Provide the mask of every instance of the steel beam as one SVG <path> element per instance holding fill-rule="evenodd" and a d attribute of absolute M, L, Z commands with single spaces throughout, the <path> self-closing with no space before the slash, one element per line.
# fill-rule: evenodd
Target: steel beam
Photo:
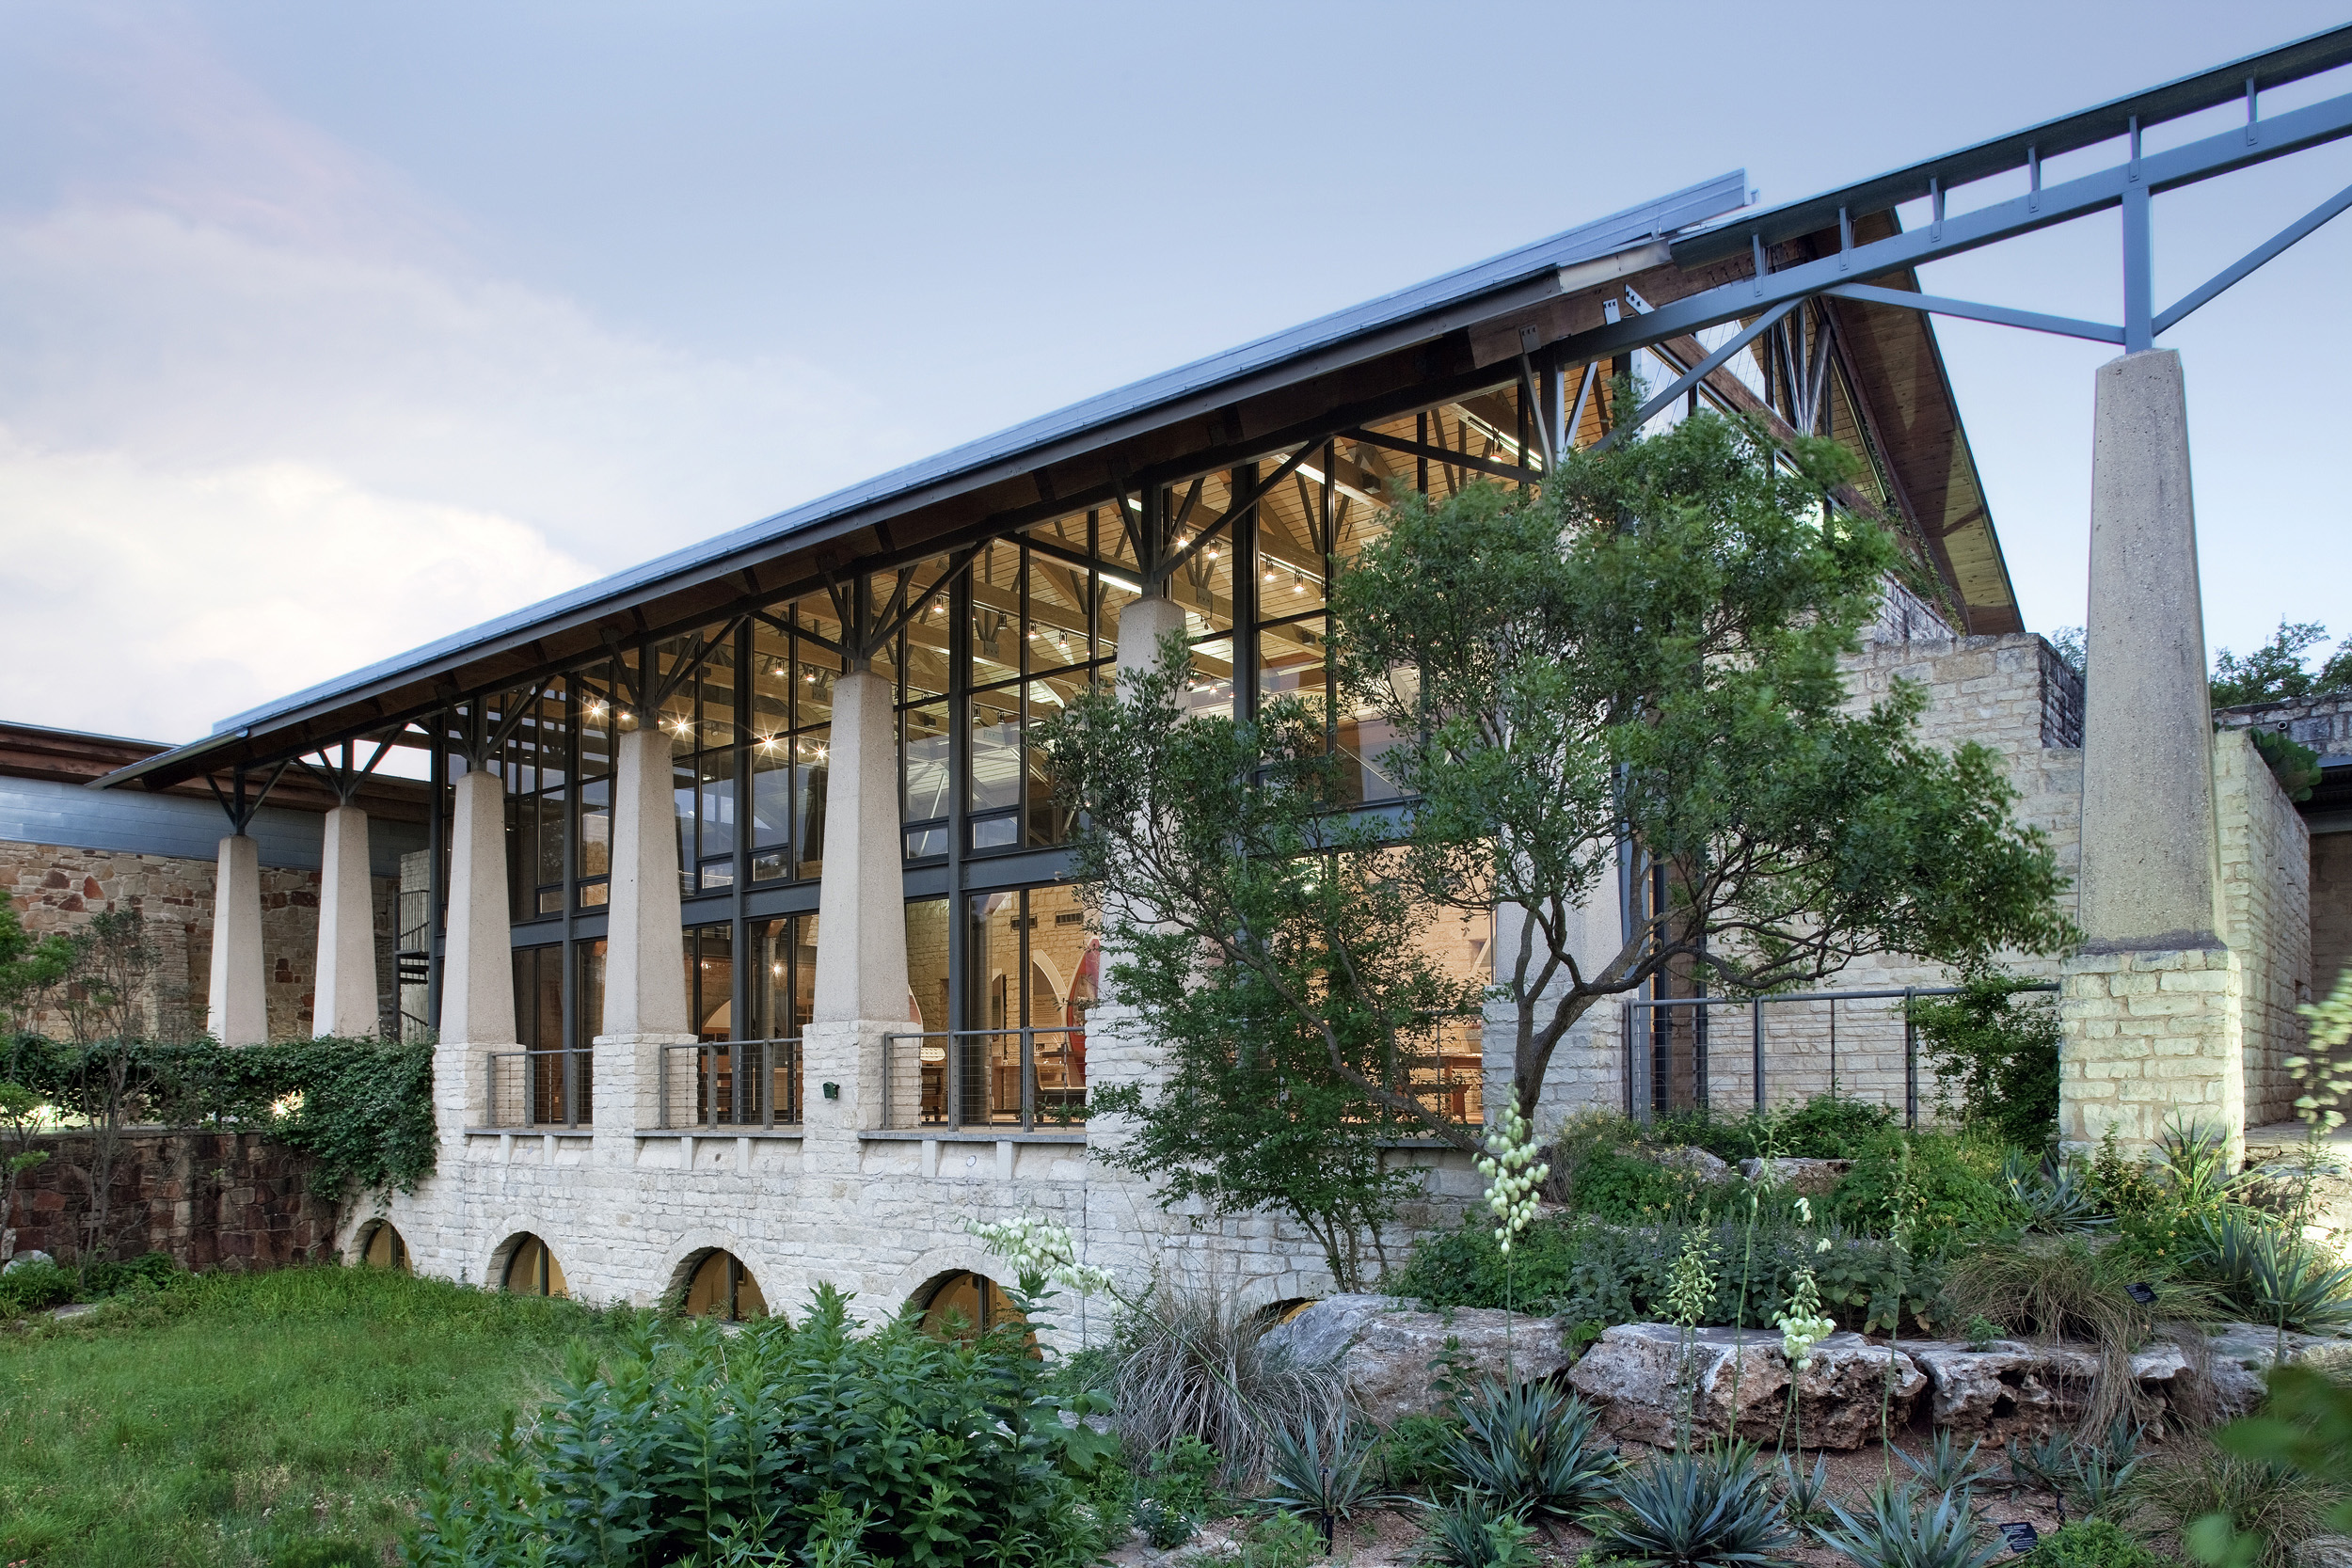
<path fill-rule="evenodd" d="M 2154 317 L 2153 331 L 2159 335 L 2352 206 L 2352 186 L 2346 187 L 2255 249 Z"/>
<path fill-rule="evenodd" d="M 1822 291 L 1825 296 L 1899 308 L 2119 344 L 2124 341 L 2124 329 L 2120 326 L 1869 285 L 1837 285 Z"/>

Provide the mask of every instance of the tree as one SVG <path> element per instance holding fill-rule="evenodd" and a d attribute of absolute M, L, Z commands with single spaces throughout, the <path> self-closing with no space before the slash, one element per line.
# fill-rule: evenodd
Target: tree
<path fill-rule="evenodd" d="M 73 961 L 74 948 L 69 939 L 56 933 L 37 940 L 26 931 L 12 903 L 0 897 L 0 1012 L 5 1014 L 10 1033 L 24 1031 L 50 990 L 64 979 Z"/>
<path fill-rule="evenodd" d="M 1823 505 L 1851 462 L 1834 443 L 1805 439 L 1783 456 L 1757 425 L 1699 414 L 1657 437 L 1568 457 L 1538 496 L 1479 484 L 1439 504 L 1407 495 L 1390 510 L 1391 527 L 1332 587 L 1335 663 L 1345 704 L 1380 712 L 1406 739 L 1381 764 L 1414 800 L 1391 827 L 1332 814 L 1339 800 L 1317 784 L 1326 739 L 1307 713 L 1279 704 L 1255 725 L 1183 718 L 1172 700 L 1182 648 L 1171 645 L 1154 680 L 1073 705 L 1047 740 L 1066 803 L 1083 812 L 1080 873 L 1098 891 L 1114 988 L 1159 1036 L 1173 1070 L 1157 1096 L 1122 1095 L 1148 1142 L 1230 1173 L 1248 1154 L 1210 1129 L 1262 1085 L 1268 1051 L 1349 1109 L 1319 1123 L 1341 1148 L 1369 1127 L 1417 1126 L 1470 1149 L 1477 1138 L 1415 1092 L 1427 1076 L 1432 1019 L 1474 1012 L 1474 1000 L 1414 955 L 1413 924 L 1495 911 L 1497 996 L 1512 1012 L 1512 1086 L 1531 1116 L 1555 1048 L 1586 1011 L 1669 973 L 1747 993 L 1820 981 L 1858 956 L 1893 950 L 1978 972 L 2000 950 L 2057 951 L 2074 936 L 2053 901 L 2064 883 L 2043 835 L 2012 822 L 2012 792 L 1993 752 L 1973 743 L 1944 753 L 1915 736 L 1925 694 L 1904 682 L 1866 712 L 1851 712 L 1837 659 L 1855 649 L 1897 557 L 1883 530 Z M 1620 847 L 1666 890 L 1621 944 L 1579 951 L 1580 910 L 1619 877 Z"/>
<path fill-rule="evenodd" d="M 2211 681 L 2211 705 L 2217 708 L 2282 701 L 2352 689 L 2352 641 L 2342 647 L 2315 672 L 2309 669 L 2308 654 L 2329 641 L 2326 626 L 2319 623 L 2290 623 L 2283 618 L 2270 640 L 2242 659 L 2225 646 L 2217 651 Z"/>

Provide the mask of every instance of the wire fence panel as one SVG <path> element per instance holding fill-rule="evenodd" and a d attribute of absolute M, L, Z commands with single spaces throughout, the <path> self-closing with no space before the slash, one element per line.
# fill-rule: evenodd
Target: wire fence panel
<path fill-rule="evenodd" d="M 1755 998 L 1671 998 L 1623 1003 L 1620 1019 L 1625 1050 L 1626 1112 L 1640 1118 L 1692 1109 L 1735 1115 L 1829 1094 L 1885 1105 L 1915 1127 L 1936 1096 L 1932 1071 L 1922 1062 L 1911 999 L 1959 994 L 1959 987 L 1813 992 Z"/>
<path fill-rule="evenodd" d="M 884 1037 L 885 1128 L 897 1129 L 930 1127 L 1083 1128 L 1086 1117 L 1086 1030 L 1067 1026 L 894 1033 Z"/>
<path fill-rule="evenodd" d="M 660 1128 L 797 1126 L 803 1121 L 801 1041 L 796 1038 L 705 1042 L 663 1047 L 660 1078 Z"/>
<path fill-rule="evenodd" d="M 589 1052 L 555 1049 L 493 1053 L 487 1057 L 489 1126 L 499 1128 L 590 1126 L 592 1076 Z"/>

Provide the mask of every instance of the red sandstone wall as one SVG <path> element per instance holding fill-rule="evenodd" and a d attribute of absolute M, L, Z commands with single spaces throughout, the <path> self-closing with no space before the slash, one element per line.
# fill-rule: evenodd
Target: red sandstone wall
<path fill-rule="evenodd" d="M 125 1135 L 115 1171 L 108 1257 L 124 1258 L 162 1250 L 189 1269 L 275 1267 L 327 1255 L 333 1244 L 337 1205 L 309 1192 L 313 1161 L 252 1134 L 147 1132 Z M 89 1200 L 88 1137 L 65 1133 L 38 1140 L 53 1158 L 27 1173 L 17 1193 L 15 1251 L 44 1250 L 64 1262 L 73 1262 Z"/>

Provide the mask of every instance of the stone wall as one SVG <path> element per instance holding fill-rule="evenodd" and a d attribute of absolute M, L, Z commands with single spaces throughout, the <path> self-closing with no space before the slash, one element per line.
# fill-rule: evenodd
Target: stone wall
<path fill-rule="evenodd" d="M 2310 969 L 2315 992 L 2329 993 L 2340 976 L 2352 967 L 2352 832 L 2340 831 L 2311 835 L 2310 868 L 2311 910 Z"/>
<path fill-rule="evenodd" d="M 209 990 L 215 863 L 212 861 L 0 840 L 0 893 L 9 896 L 26 928 L 36 936 L 72 931 L 102 912 L 138 911 L 157 958 L 155 980 L 140 1009 L 145 1028 L 157 1038 L 183 1036 L 204 1028 Z M 312 1025 L 320 874 L 315 870 L 265 866 L 261 875 L 269 1029 L 272 1039 L 307 1037 Z M 389 1022 L 395 1006 L 392 950 L 397 879 L 373 879 L 380 1014 Z M 62 1036 L 68 1027 L 62 1012 L 52 1006 L 29 1022 L 38 1031 Z"/>
<path fill-rule="evenodd" d="M 2296 1089 L 2283 1063 L 2304 1041 L 2304 1026 L 2296 1008 L 2312 996 L 2311 836 L 2304 822 L 2243 730 L 2229 729 L 2214 736 L 2214 762 L 2224 940 L 2240 958 L 2246 1122 L 2254 1127 L 2293 1119 Z"/>
<path fill-rule="evenodd" d="M 124 1258 L 153 1251 L 167 1252 L 186 1268 L 277 1266 L 332 1254 L 337 1206 L 309 1191 L 314 1161 L 250 1134 L 173 1133 L 144 1130 L 124 1134 L 114 1173 L 106 1257 Z M 36 1142 L 53 1157 L 26 1173 L 18 1192 L 13 1220 L 14 1251 L 43 1250 L 67 1262 L 77 1259 L 89 1208 L 91 1140 L 84 1134 L 44 1136 Z"/>

